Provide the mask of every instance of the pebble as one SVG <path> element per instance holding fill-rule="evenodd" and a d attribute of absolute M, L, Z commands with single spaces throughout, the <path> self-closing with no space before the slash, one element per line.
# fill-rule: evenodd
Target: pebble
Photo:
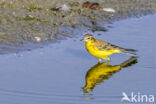
<path fill-rule="evenodd" d="M 35 36 L 34 39 L 36 42 L 41 42 L 41 38 L 37 36 Z"/>
<path fill-rule="evenodd" d="M 94 10 L 99 10 L 100 8 L 100 4 L 96 2 L 90 2 L 88 1 L 83 3 L 83 7 L 86 8 Z"/>
<path fill-rule="evenodd" d="M 61 6 L 61 10 L 65 11 L 69 11 L 70 7 L 68 5 L 64 4 Z"/>
<path fill-rule="evenodd" d="M 116 13 L 114 12 L 116 12 L 115 9 L 111 8 L 103 8 L 103 11 L 110 12 Z"/>

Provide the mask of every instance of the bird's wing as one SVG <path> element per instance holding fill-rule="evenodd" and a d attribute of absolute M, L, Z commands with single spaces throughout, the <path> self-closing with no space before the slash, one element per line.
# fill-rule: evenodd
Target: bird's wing
<path fill-rule="evenodd" d="M 97 40 L 96 39 L 95 46 L 101 50 L 112 50 L 113 49 L 122 50 L 124 49 L 120 47 L 109 43 L 101 40 Z"/>

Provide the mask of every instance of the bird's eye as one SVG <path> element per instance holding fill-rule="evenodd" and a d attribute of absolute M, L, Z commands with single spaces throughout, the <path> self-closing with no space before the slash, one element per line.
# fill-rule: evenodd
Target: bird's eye
<path fill-rule="evenodd" d="M 89 39 L 90 39 L 90 37 L 86 38 Z"/>

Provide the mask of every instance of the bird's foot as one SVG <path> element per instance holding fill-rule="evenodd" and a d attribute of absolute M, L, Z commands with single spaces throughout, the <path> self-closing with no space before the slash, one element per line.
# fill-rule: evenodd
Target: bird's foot
<path fill-rule="evenodd" d="M 110 58 L 108 57 L 105 59 L 107 60 L 107 64 L 111 63 L 110 62 Z"/>
<path fill-rule="evenodd" d="M 102 59 L 99 59 L 98 63 L 101 63 Z"/>

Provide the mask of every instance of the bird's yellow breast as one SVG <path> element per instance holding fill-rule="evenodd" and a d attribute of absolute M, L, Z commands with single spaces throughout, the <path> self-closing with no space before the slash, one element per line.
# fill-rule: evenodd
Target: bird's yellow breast
<path fill-rule="evenodd" d="M 105 58 L 109 57 L 108 56 L 113 54 L 114 52 L 115 54 L 115 50 L 100 50 L 97 46 L 96 48 L 95 41 L 89 41 L 87 42 L 86 43 L 86 49 L 89 53 L 95 57 L 104 59 Z"/>

